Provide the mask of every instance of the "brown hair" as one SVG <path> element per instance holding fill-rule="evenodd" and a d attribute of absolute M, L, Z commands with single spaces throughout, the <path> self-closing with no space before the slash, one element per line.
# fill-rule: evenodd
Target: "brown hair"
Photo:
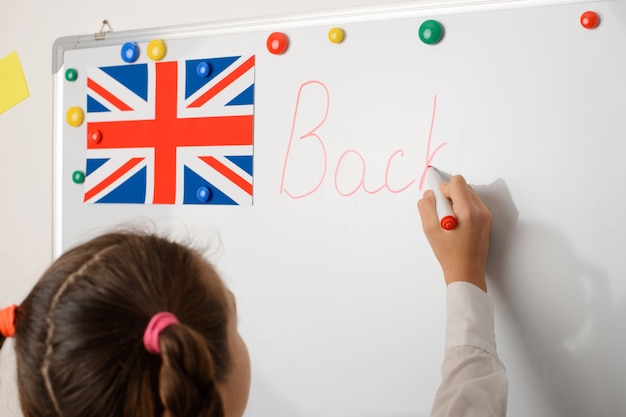
<path fill-rule="evenodd" d="M 187 247 L 150 234 L 112 233 L 96 238 L 65 253 L 47 270 L 17 311 L 15 339 L 20 400 L 26 417 L 92 417 L 112 416 L 153 417 L 223 417 L 223 405 L 216 384 L 224 381 L 230 366 L 227 342 L 228 309 L 225 288 L 217 273 L 199 253 Z M 181 321 L 165 329 L 159 338 L 161 355 L 147 353 L 142 340 L 144 331 L 152 316 L 160 311 L 170 311 Z"/>

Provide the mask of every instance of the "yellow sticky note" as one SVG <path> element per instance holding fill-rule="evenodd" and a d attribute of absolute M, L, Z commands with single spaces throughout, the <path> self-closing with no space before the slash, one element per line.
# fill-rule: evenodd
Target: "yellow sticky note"
<path fill-rule="evenodd" d="M 29 91 L 19 58 L 16 50 L 0 60 L 0 115 L 4 112 L 29 97 Z"/>

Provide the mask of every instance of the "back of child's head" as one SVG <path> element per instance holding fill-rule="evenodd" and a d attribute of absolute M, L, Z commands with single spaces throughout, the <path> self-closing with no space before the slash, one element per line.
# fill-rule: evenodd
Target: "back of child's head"
<path fill-rule="evenodd" d="M 110 416 L 155 417 L 215 417 L 223 415 L 223 405 L 217 386 L 226 377 L 230 364 L 227 342 L 228 305 L 225 287 L 218 275 L 199 253 L 187 247 L 150 234 L 114 233 L 96 238 L 65 253 L 47 270 L 28 296 L 15 312 L 15 342 L 20 400 L 25 417 L 101 417 Z M 169 312 L 180 322 L 163 329 L 157 339 L 156 354 L 149 352 L 143 340 L 146 329 L 152 318 L 159 312 Z"/>

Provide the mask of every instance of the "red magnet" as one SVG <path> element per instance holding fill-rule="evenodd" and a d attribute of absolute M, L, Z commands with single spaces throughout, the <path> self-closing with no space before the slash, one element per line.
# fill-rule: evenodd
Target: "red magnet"
<path fill-rule="evenodd" d="M 599 15 L 595 12 L 591 11 L 587 11 L 582 14 L 580 18 L 580 22 L 582 26 L 588 29 L 592 29 L 596 28 L 599 24 L 600 23 L 600 19 Z"/>
<path fill-rule="evenodd" d="M 289 44 L 288 37 L 283 33 L 279 32 L 271 33 L 267 39 L 267 48 L 270 53 L 277 55 L 283 54 L 287 49 Z"/>
<path fill-rule="evenodd" d="M 93 130 L 89 132 L 88 137 L 89 141 L 94 144 L 97 144 L 101 142 L 102 138 L 101 132 L 98 130 Z"/>

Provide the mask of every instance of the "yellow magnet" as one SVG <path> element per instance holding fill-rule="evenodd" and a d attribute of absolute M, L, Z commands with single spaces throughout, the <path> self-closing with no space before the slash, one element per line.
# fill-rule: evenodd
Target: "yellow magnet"
<path fill-rule="evenodd" d="M 343 42 L 345 36 L 345 32 L 344 30 L 340 28 L 335 27 L 331 29 L 330 29 L 328 33 L 328 39 L 332 42 L 336 44 Z"/>
<path fill-rule="evenodd" d="M 81 108 L 77 106 L 73 106 L 68 109 L 66 115 L 66 120 L 69 125 L 73 127 L 78 127 L 83 123 L 84 119 L 84 113 Z"/>
<path fill-rule="evenodd" d="M 147 50 L 147 54 L 150 59 L 155 61 L 159 61 L 163 59 L 166 53 L 166 45 L 162 40 L 158 39 L 154 39 L 148 43 Z"/>

